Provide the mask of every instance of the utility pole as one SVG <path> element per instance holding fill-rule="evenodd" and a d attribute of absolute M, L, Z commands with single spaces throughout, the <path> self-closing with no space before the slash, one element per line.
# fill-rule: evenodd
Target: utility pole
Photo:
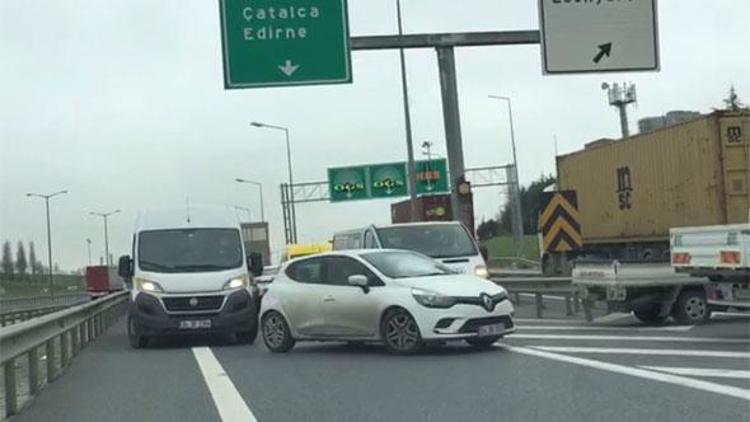
<path fill-rule="evenodd" d="M 402 91 L 404 111 L 407 150 L 407 163 L 408 183 L 410 195 L 410 221 L 416 221 L 417 217 L 417 195 L 416 166 L 414 157 L 410 107 L 408 97 L 408 84 L 407 80 L 404 48 L 399 48 L 402 86 Z M 403 40 L 403 29 L 401 7 L 400 0 L 396 1 L 397 10 L 398 32 L 399 40 Z"/>
<path fill-rule="evenodd" d="M 48 285 L 50 296 L 54 297 L 53 286 L 53 271 L 52 254 L 51 231 L 51 227 L 49 205 L 49 200 L 54 197 L 60 195 L 67 194 L 68 190 L 63 190 L 50 194 L 27 193 L 26 197 L 37 197 L 45 200 L 46 218 L 47 229 L 48 257 Z"/>
<path fill-rule="evenodd" d="M 601 89 L 607 91 L 609 104 L 617 108 L 619 113 L 622 137 L 624 138 L 629 136 L 629 127 L 627 111 L 627 105 L 637 102 L 636 89 L 634 84 L 623 83 L 622 85 L 615 83 L 611 86 L 607 83 L 602 83 Z"/>
<path fill-rule="evenodd" d="M 105 251 L 105 255 L 106 265 L 108 268 L 112 265 L 110 256 L 109 252 L 108 241 L 108 217 L 109 217 L 120 212 L 121 210 L 117 209 L 106 213 L 90 212 L 90 215 L 101 217 L 103 219 L 104 229 Z"/>
<path fill-rule="evenodd" d="M 88 256 L 88 263 L 90 267 L 92 265 L 91 246 L 92 242 L 90 238 L 87 238 L 86 240 L 87 244 Z"/>

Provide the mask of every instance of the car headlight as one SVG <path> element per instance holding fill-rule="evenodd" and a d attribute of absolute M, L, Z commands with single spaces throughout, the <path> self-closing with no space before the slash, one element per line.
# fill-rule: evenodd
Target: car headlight
<path fill-rule="evenodd" d="M 137 290 L 145 292 L 154 293 L 163 293 L 164 289 L 156 282 L 149 280 L 141 278 L 134 278 L 134 285 Z"/>
<path fill-rule="evenodd" d="M 235 277 L 229 280 L 224 284 L 223 289 L 226 290 L 244 289 L 248 287 L 250 283 L 248 275 L 244 275 L 239 277 Z"/>
<path fill-rule="evenodd" d="M 474 268 L 474 272 L 475 276 L 487 279 L 488 277 L 489 279 L 489 273 L 487 267 L 484 265 L 479 265 Z"/>
<path fill-rule="evenodd" d="M 412 294 L 416 301 L 422 305 L 427 307 L 438 308 L 449 308 L 455 304 L 455 298 L 430 291 L 422 289 L 414 288 L 412 290 Z"/>

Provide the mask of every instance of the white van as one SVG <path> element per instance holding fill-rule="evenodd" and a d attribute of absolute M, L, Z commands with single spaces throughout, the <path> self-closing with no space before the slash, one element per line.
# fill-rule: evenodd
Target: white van
<path fill-rule="evenodd" d="M 132 254 L 120 257 L 118 273 L 128 281 L 130 292 L 127 327 L 130 344 L 135 348 L 146 347 L 150 338 L 163 335 L 222 332 L 234 334 L 240 343 L 252 343 L 257 335 L 259 295 L 250 275 L 262 272 L 262 258 L 259 253 L 246 257 L 237 215 L 229 208 L 192 208 L 164 211 L 149 210 L 138 213 L 132 244 Z"/>
<path fill-rule="evenodd" d="M 400 249 L 417 251 L 441 262 L 458 273 L 473 274 L 484 278 L 488 277 L 485 259 L 479 247 L 467 228 L 459 222 L 417 222 L 379 226 L 372 225 L 364 228 L 336 233 L 333 239 L 333 250 L 368 249 Z"/>

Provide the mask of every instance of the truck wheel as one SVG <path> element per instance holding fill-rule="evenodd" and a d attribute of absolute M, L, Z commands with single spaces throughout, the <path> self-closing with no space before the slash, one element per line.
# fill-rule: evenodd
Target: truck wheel
<path fill-rule="evenodd" d="M 681 324 L 689 325 L 694 324 L 700 324 L 710 319 L 711 314 L 711 310 L 708 304 L 705 291 L 691 290 L 681 292 L 673 308 L 672 313 L 673 317 Z"/>
<path fill-rule="evenodd" d="M 128 339 L 131 347 L 135 349 L 139 349 L 147 347 L 148 343 L 148 337 L 140 334 L 137 329 L 133 320 L 132 316 L 128 316 L 127 329 Z"/>
<path fill-rule="evenodd" d="M 638 308 L 633 311 L 635 316 L 641 321 L 647 324 L 651 324 L 656 325 L 661 324 L 665 322 L 668 316 L 660 316 L 661 308 L 657 303 L 652 306 Z"/>

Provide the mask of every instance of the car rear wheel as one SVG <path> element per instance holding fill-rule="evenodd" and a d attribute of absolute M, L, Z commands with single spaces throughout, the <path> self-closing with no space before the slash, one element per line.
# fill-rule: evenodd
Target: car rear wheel
<path fill-rule="evenodd" d="M 291 335 L 291 331 L 283 316 L 279 313 L 274 311 L 270 311 L 263 316 L 262 323 L 262 329 L 263 339 L 266 346 L 271 352 L 278 353 L 282 353 L 287 352 L 294 347 L 295 341 Z"/>
<path fill-rule="evenodd" d="M 135 349 L 139 349 L 147 347 L 149 340 L 147 336 L 141 335 L 136 326 L 134 320 L 132 316 L 128 316 L 128 320 L 127 329 L 128 339 L 131 347 Z"/>
<path fill-rule="evenodd" d="M 471 338 L 466 340 L 467 343 L 472 346 L 479 349 L 487 349 L 491 347 L 495 343 L 503 337 L 501 336 L 494 336 L 490 337 L 485 337 Z"/>
<path fill-rule="evenodd" d="M 700 324 L 710 319 L 711 314 L 711 310 L 708 304 L 706 295 L 704 291 L 692 290 L 687 291 L 683 291 L 679 296 L 673 308 L 672 315 L 681 324 Z"/>
<path fill-rule="evenodd" d="M 396 309 L 388 312 L 382 320 L 382 324 L 381 331 L 384 343 L 390 353 L 404 355 L 417 353 L 421 349 L 423 342 L 416 322 L 412 316 L 406 311 L 402 309 Z"/>

